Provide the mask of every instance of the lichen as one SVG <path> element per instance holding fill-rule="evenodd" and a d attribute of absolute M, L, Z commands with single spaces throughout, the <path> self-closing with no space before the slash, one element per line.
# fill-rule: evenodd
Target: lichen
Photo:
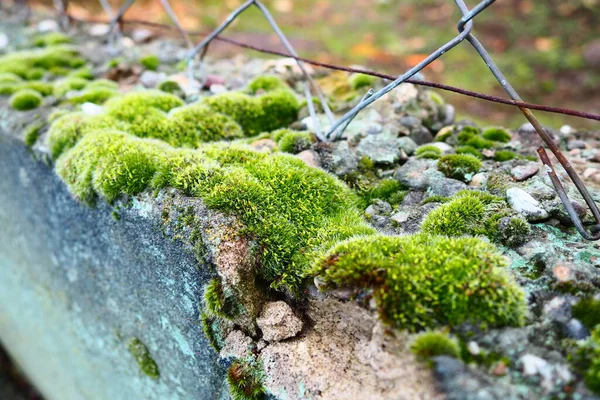
<path fill-rule="evenodd" d="M 21 89 L 11 96 L 9 100 L 10 105 L 13 109 L 21 111 L 25 111 L 34 109 L 40 106 L 42 102 L 42 96 L 38 92 L 31 89 Z"/>
<path fill-rule="evenodd" d="M 423 221 L 421 227 L 423 232 L 435 235 L 458 236 L 468 235 L 475 236 L 485 236 L 493 241 L 500 242 L 510 245 L 516 245 L 522 243 L 526 238 L 530 231 L 529 223 L 513 211 L 503 199 L 484 192 L 466 190 L 458 192 L 452 200 L 430 212 Z"/>
<path fill-rule="evenodd" d="M 482 166 L 481 161 L 476 157 L 466 154 L 450 154 L 452 155 L 447 155 L 440 158 L 437 164 L 438 169 L 447 177 L 460 180 L 464 182 L 469 182 L 472 178 L 472 176 L 480 170 Z"/>
<path fill-rule="evenodd" d="M 346 287 L 350 285 L 372 289 L 382 319 L 399 328 L 413 331 L 447 325 L 454 326 L 466 322 L 470 322 L 488 326 L 520 325 L 523 321 L 526 307 L 523 292 L 506 272 L 506 261 L 493 245 L 476 238 L 453 238 L 423 235 L 393 237 L 373 235 L 348 240 L 337 245 L 315 263 L 314 271 L 326 285 Z"/>
<path fill-rule="evenodd" d="M 130 353 L 136 361 L 140 369 L 144 374 L 153 379 L 158 379 L 160 375 L 158 367 L 156 363 L 151 356 L 148 348 L 140 339 L 136 338 L 131 338 L 128 343 L 128 349 Z"/>

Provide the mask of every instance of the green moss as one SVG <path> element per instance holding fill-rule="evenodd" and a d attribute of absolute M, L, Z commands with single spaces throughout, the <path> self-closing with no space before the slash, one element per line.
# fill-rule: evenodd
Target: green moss
<path fill-rule="evenodd" d="M 497 142 L 506 143 L 510 141 L 512 137 L 510 133 L 506 130 L 501 128 L 489 128 L 484 130 L 481 136 L 485 139 Z"/>
<path fill-rule="evenodd" d="M 34 109 L 40 106 L 42 102 L 42 96 L 37 92 L 33 90 L 29 89 L 21 89 L 11 96 L 9 100 L 10 105 L 13 109 L 21 111 L 25 111 Z"/>
<path fill-rule="evenodd" d="M 116 91 L 120 88 L 117 82 L 111 80 L 103 79 L 98 79 L 88 83 L 85 87 L 87 89 L 112 89 Z"/>
<path fill-rule="evenodd" d="M 27 73 L 25 78 L 28 80 L 38 80 L 42 79 L 45 75 L 45 70 L 41 68 L 31 68 Z"/>
<path fill-rule="evenodd" d="M 224 320 L 214 315 L 206 313 L 201 313 L 200 318 L 201 326 L 206 338 L 213 349 L 218 353 L 222 349 L 225 344 L 224 326 Z"/>
<path fill-rule="evenodd" d="M 461 146 L 456 148 L 456 150 L 455 150 L 457 154 L 468 154 L 478 158 L 478 159 L 482 159 L 483 157 L 480 151 L 475 148 L 471 146 Z"/>
<path fill-rule="evenodd" d="M 411 345 L 410 349 L 419 359 L 427 361 L 435 357 L 444 355 L 456 358 L 460 358 L 460 348 L 457 341 L 449 336 L 448 333 L 440 331 L 427 331 L 418 335 Z"/>
<path fill-rule="evenodd" d="M 19 76 L 13 73 L 7 72 L 3 72 L 1 73 L 0 74 L 0 84 L 18 84 L 22 82 L 22 78 Z"/>
<path fill-rule="evenodd" d="M 572 308 L 572 312 L 573 316 L 582 322 L 585 327 L 591 330 L 597 325 L 600 326 L 600 299 L 596 299 L 592 297 L 586 297 L 579 300 Z"/>
<path fill-rule="evenodd" d="M 432 145 L 425 145 L 418 148 L 415 153 L 417 158 L 438 159 L 443 155 L 442 150 L 436 146 Z"/>
<path fill-rule="evenodd" d="M 8 95 L 13 94 L 20 90 L 26 89 L 30 89 L 35 91 L 44 96 L 51 94 L 53 90 L 53 86 L 51 83 L 40 81 L 21 81 L 17 83 L 0 83 L 0 95 Z"/>
<path fill-rule="evenodd" d="M 504 196 L 507 189 L 513 186 L 514 183 L 511 177 L 506 174 L 499 172 L 492 172 L 488 178 L 486 185 L 486 188 L 492 193 L 500 196 Z"/>
<path fill-rule="evenodd" d="M 485 139 L 481 136 L 477 135 L 468 140 L 464 143 L 465 145 L 473 147 L 477 149 L 489 149 L 494 147 L 496 145 L 492 141 Z"/>
<path fill-rule="evenodd" d="M 440 158 L 437 164 L 438 169 L 447 177 L 460 180 L 464 182 L 467 182 L 471 180 L 473 175 L 477 173 L 481 169 L 482 165 L 481 161 L 475 157 L 467 154 L 453 154 L 451 155 L 447 155 Z"/>
<path fill-rule="evenodd" d="M 423 205 L 434 202 L 445 203 L 451 200 L 451 198 L 437 195 L 433 195 L 428 197 L 421 202 L 421 205 Z"/>
<path fill-rule="evenodd" d="M 138 364 L 139 368 L 144 374 L 153 379 L 158 379 L 160 375 L 158 367 L 156 363 L 152 358 L 148 349 L 146 345 L 137 338 L 132 338 L 128 343 L 128 349 L 130 353 L 134 358 Z"/>
<path fill-rule="evenodd" d="M 368 186 L 359 192 L 359 194 L 362 200 L 362 208 L 365 208 L 371 204 L 376 199 L 382 200 L 388 202 L 393 206 L 399 204 L 407 193 L 405 189 L 397 180 L 386 178 L 372 185 Z"/>
<path fill-rule="evenodd" d="M 500 150 L 498 151 L 497 151 L 494 157 L 495 161 L 504 162 L 504 161 L 508 161 L 513 159 L 517 156 L 514 152 L 507 150 Z"/>
<path fill-rule="evenodd" d="M 140 59 L 140 63 L 145 69 L 153 71 L 156 71 L 160 65 L 160 59 L 155 55 L 146 55 Z"/>
<path fill-rule="evenodd" d="M 446 142 L 453 135 L 455 128 L 454 126 L 449 126 L 442 128 L 436 135 L 434 141 L 437 142 Z"/>
<path fill-rule="evenodd" d="M 37 47 L 43 47 L 54 46 L 62 44 L 67 44 L 71 42 L 71 38 L 63 33 L 55 32 L 52 32 L 39 35 L 34 38 L 34 45 Z"/>
<path fill-rule="evenodd" d="M 523 293 L 505 271 L 506 261 L 493 245 L 476 238 L 454 238 L 421 235 L 396 237 L 374 236 L 355 238 L 339 244 L 317 261 L 314 271 L 326 285 L 346 287 L 350 285 L 374 289 L 373 293 L 383 320 L 399 328 L 412 331 L 446 325 L 455 326 L 465 322 L 477 323 L 486 326 L 518 325 L 522 323 L 526 306 Z"/>
<path fill-rule="evenodd" d="M 40 130 L 44 125 L 42 121 L 34 122 L 27 126 L 24 132 L 24 139 L 25 143 L 28 147 L 32 147 L 35 143 L 39 137 Z"/>
<path fill-rule="evenodd" d="M 274 132 L 274 136 L 273 136 L 277 143 L 280 151 L 295 154 L 299 153 L 310 148 L 312 144 L 316 142 L 316 139 L 312 133 L 308 132 L 301 132 L 284 129 Z"/>
<path fill-rule="evenodd" d="M 210 314 L 221 318 L 230 319 L 239 313 L 238 307 L 234 298 L 235 297 L 231 290 L 224 288 L 219 279 L 212 279 L 205 288 L 203 298 L 206 312 Z"/>
<path fill-rule="evenodd" d="M 87 80 L 91 80 L 94 79 L 94 75 L 92 71 L 89 67 L 85 66 L 87 67 L 82 67 L 72 71 L 68 73 L 68 77 L 71 78 L 82 78 Z"/>
<path fill-rule="evenodd" d="M 79 93 L 73 96 L 70 96 L 67 101 L 72 104 L 80 104 L 87 103 L 102 104 L 111 98 L 116 96 L 119 93 L 112 89 L 104 88 L 92 88 L 90 89 L 85 89 Z"/>
<path fill-rule="evenodd" d="M 600 325 L 597 325 L 591 332 L 591 336 L 584 340 L 569 343 L 568 354 L 568 359 L 572 367 L 578 374 L 583 376 L 585 384 L 593 393 L 600 394 Z"/>
<path fill-rule="evenodd" d="M 478 135 L 479 135 L 480 131 L 478 128 L 470 126 L 466 126 L 459 132 L 456 138 L 459 144 L 465 144 L 470 140 Z"/>
<path fill-rule="evenodd" d="M 263 385 L 264 375 L 264 370 L 258 361 L 252 360 L 245 360 L 241 361 L 235 361 L 229 368 L 227 374 L 227 380 L 229 387 L 232 400 L 261 400 L 266 398 L 266 392 Z"/>
<path fill-rule="evenodd" d="M 160 83 L 157 87 L 158 90 L 181 97 L 185 96 L 184 95 L 183 91 L 178 83 L 174 81 L 170 80 L 165 80 Z"/>
<path fill-rule="evenodd" d="M 55 97 L 59 98 L 63 98 L 68 92 L 76 90 L 80 90 L 84 88 L 88 83 L 87 79 L 75 77 L 70 78 L 66 78 L 58 80 L 54 84 L 54 89 L 53 93 Z"/>
<path fill-rule="evenodd" d="M 372 76 L 358 73 L 354 73 L 349 76 L 348 80 L 350 85 L 352 89 L 356 90 L 360 89 L 364 87 L 373 87 L 377 81 L 377 78 Z"/>
<path fill-rule="evenodd" d="M 485 236 L 493 241 L 500 242 L 510 245 L 514 245 L 522 243 L 530 232 L 530 228 L 528 222 L 524 220 L 509 207 L 503 199 L 483 192 L 466 190 L 458 193 L 451 202 L 446 203 L 430 212 L 423 221 L 421 228 L 424 233 L 436 235 L 457 236 L 469 235 L 474 236 Z"/>
<path fill-rule="evenodd" d="M 257 94 L 261 92 L 267 92 L 284 89 L 288 88 L 278 77 L 270 75 L 264 75 L 256 78 L 249 83 L 247 90 L 250 94 Z"/>
<path fill-rule="evenodd" d="M 225 115 L 232 117 L 243 129 L 247 136 L 254 136 L 263 132 L 270 132 L 277 129 L 286 127 L 297 119 L 300 107 L 300 103 L 293 93 L 287 89 L 276 89 L 257 96 L 251 96 L 238 92 L 230 92 L 210 97 L 205 99 L 204 103 L 216 111 Z M 253 82 L 249 84 L 252 88 Z"/>

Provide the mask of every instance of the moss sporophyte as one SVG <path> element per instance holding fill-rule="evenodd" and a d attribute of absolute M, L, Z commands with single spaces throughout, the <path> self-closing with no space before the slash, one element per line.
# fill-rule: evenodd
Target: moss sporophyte
<path fill-rule="evenodd" d="M 186 106 L 178 97 L 159 91 L 144 91 L 115 96 L 106 102 L 101 115 L 91 116 L 76 112 L 61 116 L 54 121 L 47 137 L 58 175 L 64 180 L 75 197 L 91 205 L 100 197 L 111 203 L 121 195 L 135 195 L 145 190 L 173 187 L 187 195 L 201 198 L 208 207 L 237 216 L 246 226 L 245 232 L 257 243 L 254 249 L 258 277 L 275 289 L 298 295 L 311 276 L 319 275 L 327 286 L 351 285 L 372 287 L 384 319 L 395 326 L 413 330 L 474 320 L 487 325 L 519 324 L 523 318 L 524 302 L 522 293 L 505 272 L 503 259 L 492 245 L 476 238 L 451 238 L 433 235 L 390 237 L 378 235 L 363 219 L 364 200 L 338 179 L 320 169 L 310 167 L 296 157 L 280 153 L 260 153 L 247 146 L 248 137 L 286 127 L 297 119 L 299 103 L 294 93 L 278 80 L 264 78 L 251 83 L 246 91 L 216 95 Z M 216 282 L 207 289 L 206 298 L 213 314 L 231 315 L 236 309 L 228 306 L 228 293 Z M 315 140 L 311 135 L 285 130 L 272 135 L 284 150 L 296 152 Z M 397 182 L 386 182 L 372 197 L 395 195 L 402 191 Z M 406 302 L 403 295 L 410 292 L 414 302 Z"/>

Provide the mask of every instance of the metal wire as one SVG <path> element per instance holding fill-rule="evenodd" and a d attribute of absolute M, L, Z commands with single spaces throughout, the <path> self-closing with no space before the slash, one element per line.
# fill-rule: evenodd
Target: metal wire
<path fill-rule="evenodd" d="M 218 36 L 242 13 L 251 6 L 257 6 L 278 36 L 291 57 L 295 59 L 308 83 L 305 87 L 305 94 L 318 139 L 335 140 L 341 136 L 343 131 L 359 112 L 410 78 L 437 59 L 461 43 L 466 39 L 479 54 L 512 101 L 491 99 L 490 96 L 478 94 L 474 97 L 483 97 L 487 100 L 518 106 L 526 118 L 531 124 L 563 167 L 584 199 L 596 222 L 589 233 L 584 227 L 554 170 L 545 150 L 540 146 L 538 153 L 547 170 L 551 181 L 560 199 L 578 231 L 586 240 L 600 240 L 600 211 L 579 176 L 556 144 L 532 113 L 531 108 L 544 107 L 546 112 L 549 107 L 524 103 L 518 94 L 494 62 L 484 47 L 472 33 L 473 27 L 473 19 L 480 13 L 496 1 L 494 0 L 483 0 L 470 10 L 463 0 L 453 0 L 463 15 L 457 25 L 458 35 L 439 48 L 415 66 L 376 93 L 371 90 L 362 98 L 356 106 L 333 124 L 333 116 L 321 92 L 304 67 L 301 59 L 297 54 L 265 6 L 259 0 L 248 0 L 237 9 L 217 28 L 188 53 L 187 58 L 190 62 L 200 53 L 205 54 L 209 44 L 214 40 L 225 40 Z M 323 137 L 316 117 L 310 87 L 315 90 L 328 117 L 332 124 Z M 187 32 L 181 28 L 173 11 L 165 0 L 160 0 L 189 46 L 191 42 Z M 125 12 L 135 0 L 128 0 L 111 21 L 111 32 L 116 24 L 120 22 Z M 68 16 L 67 12 L 68 0 L 54 0 L 61 16 Z M 591 114 L 585 116 L 600 120 L 600 116 Z M 582 116 L 587 113 L 574 112 L 569 115 Z"/>

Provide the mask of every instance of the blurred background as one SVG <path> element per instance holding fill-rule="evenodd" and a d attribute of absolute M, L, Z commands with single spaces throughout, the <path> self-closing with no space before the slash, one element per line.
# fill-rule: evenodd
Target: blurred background
<path fill-rule="evenodd" d="M 600 111 L 600 0 L 499 0 L 476 18 L 475 32 L 512 84 L 526 101 L 593 112 Z M 359 65 L 390 74 L 399 75 L 456 34 L 456 23 L 460 17 L 453 0 L 263 0 L 301 56 L 336 64 Z M 469 45 L 464 43 L 445 55 L 425 70 L 426 79 L 488 94 L 505 95 L 483 62 Z M 225 19 L 244 0 L 169 0 L 185 28 L 209 32 Z M 522 115 L 514 108 L 443 92 L 443 96 L 457 107 L 458 115 L 483 123 L 501 124 L 515 129 L 524 121 Z M 223 35 L 264 47 L 283 50 L 259 11 L 251 7 Z M 170 23 L 158 0 L 137 0 L 125 17 Z M 567 123 L 580 128 L 598 129 L 597 122 L 537 112 L 543 123 L 556 128 Z M 99 18 L 104 13 L 96 0 L 71 0 L 71 12 L 78 16 Z M 224 44 L 211 47 L 211 56 L 227 56 L 243 51 L 254 57 L 262 57 L 259 53 L 243 50 Z M 122 2 L 114 0 L 109 2 L 116 10 Z M 32 2 L 51 6 L 51 0 Z M 467 5 L 472 6 L 478 2 L 470 0 Z"/>

